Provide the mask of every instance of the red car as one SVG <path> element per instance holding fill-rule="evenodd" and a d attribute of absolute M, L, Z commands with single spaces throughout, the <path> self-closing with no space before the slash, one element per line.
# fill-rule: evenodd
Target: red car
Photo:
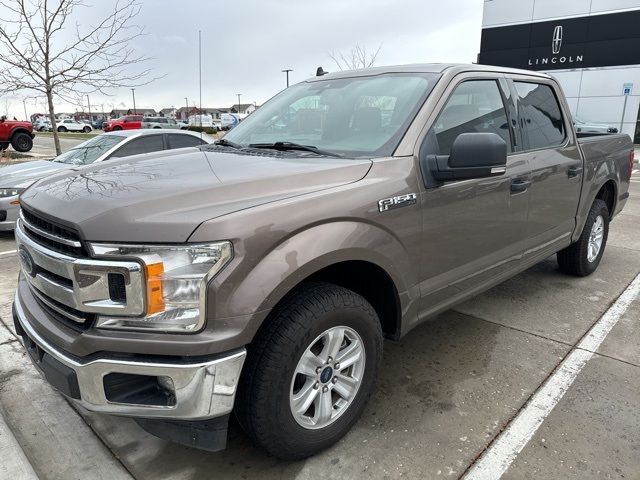
<path fill-rule="evenodd" d="M 33 139 L 35 135 L 33 133 L 33 126 L 30 122 L 11 120 L 13 121 L 7 120 L 5 116 L 1 116 L 0 119 L 0 151 L 4 151 L 10 145 L 18 152 L 27 152 L 31 150 L 33 146 Z"/>
<path fill-rule="evenodd" d="M 126 116 L 113 120 L 109 120 L 103 124 L 103 131 L 108 132 L 122 130 L 126 130 L 141 129 L 142 127 L 143 115 L 126 115 Z"/>

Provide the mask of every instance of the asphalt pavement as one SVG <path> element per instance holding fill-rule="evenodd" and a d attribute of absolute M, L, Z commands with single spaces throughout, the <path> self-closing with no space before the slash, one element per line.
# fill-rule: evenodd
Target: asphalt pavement
<path fill-rule="evenodd" d="M 40 134 L 36 132 L 36 135 L 34 139 L 34 144 L 31 152 L 30 153 L 40 158 L 52 158 L 56 156 L 54 140 L 52 135 Z M 60 138 L 61 149 L 64 152 L 72 148 L 85 141 L 86 141 L 86 138 L 70 138 L 66 137 Z"/>
<path fill-rule="evenodd" d="M 27 459 L 28 465 L 42 479 L 94 478 L 107 479 L 301 478 L 414 478 L 498 478 L 479 474 L 478 465 L 499 470 L 505 479 L 640 478 L 640 349 L 640 301 L 638 296 L 640 265 L 640 172 L 635 171 L 626 208 L 612 223 L 608 244 L 600 267 L 591 277 L 577 278 L 561 274 L 553 257 L 418 328 L 400 342 L 387 342 L 378 388 L 362 418 L 345 438 L 323 453 L 301 462 L 282 462 L 253 447 L 237 425 L 232 423 L 227 451 L 209 453 L 172 444 L 145 433 L 132 420 L 75 410 L 40 377 L 14 337 L 10 309 L 19 266 L 12 234 L 0 234 L 0 408 L 6 427 L 0 421 L 0 453 Z M 0 478 L 9 478 L 10 467 L 0 461 Z M 584 360 L 578 368 L 571 362 L 576 358 Z M 505 437 L 522 443 L 500 442 Z M 538 423 L 525 422 L 532 414 Z"/>

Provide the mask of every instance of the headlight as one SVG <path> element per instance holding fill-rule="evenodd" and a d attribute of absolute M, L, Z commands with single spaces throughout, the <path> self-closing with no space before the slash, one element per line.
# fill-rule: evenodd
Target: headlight
<path fill-rule="evenodd" d="M 16 196 L 22 193 L 25 189 L 26 188 L 0 188 L 0 198 L 3 198 Z"/>
<path fill-rule="evenodd" d="M 231 242 L 219 242 L 211 244 L 165 246 L 118 245 L 89 244 L 96 257 L 126 257 L 138 259 L 144 266 L 146 287 L 146 314 L 141 317 L 99 317 L 96 324 L 98 328 L 139 330 L 155 330 L 188 333 L 200 330 L 205 324 L 205 303 L 207 283 L 234 257 Z"/>

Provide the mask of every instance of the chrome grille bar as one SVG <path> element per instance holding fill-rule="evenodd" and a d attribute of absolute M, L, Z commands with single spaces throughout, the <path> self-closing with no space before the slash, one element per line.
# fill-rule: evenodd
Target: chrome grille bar
<path fill-rule="evenodd" d="M 65 317 L 77 323 L 82 324 L 87 320 L 83 317 L 77 316 L 66 310 L 58 306 L 49 300 L 46 296 L 41 293 L 35 288 L 31 288 L 31 292 L 36 296 L 38 300 L 44 304 L 49 308 L 55 311 Z"/>

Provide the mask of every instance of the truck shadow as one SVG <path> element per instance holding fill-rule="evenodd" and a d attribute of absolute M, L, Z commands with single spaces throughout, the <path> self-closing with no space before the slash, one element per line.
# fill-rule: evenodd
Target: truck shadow
<path fill-rule="evenodd" d="M 126 465 L 137 479 L 168 478 L 176 479 L 233 478 L 293 478 L 303 471 L 305 477 L 341 475 L 350 476 L 359 475 L 370 469 L 371 474 L 377 476 L 386 459 L 394 463 L 398 454 L 408 451 L 407 444 L 425 440 L 426 430 L 438 427 L 449 416 L 460 417 L 456 396 L 460 393 L 460 385 L 474 378 L 482 378 L 491 364 L 499 327 L 462 314 L 450 311 L 431 322 L 418 327 L 406 338 L 399 342 L 386 341 L 384 359 L 377 388 L 363 416 L 349 434 L 334 446 L 321 454 L 301 462 L 284 462 L 271 457 L 253 446 L 235 421 L 231 423 L 227 450 L 217 453 L 210 453 L 176 445 L 153 437 L 142 430 L 132 420 L 84 413 L 94 429 Z M 397 442 L 392 438 L 399 434 L 403 441 Z"/>

